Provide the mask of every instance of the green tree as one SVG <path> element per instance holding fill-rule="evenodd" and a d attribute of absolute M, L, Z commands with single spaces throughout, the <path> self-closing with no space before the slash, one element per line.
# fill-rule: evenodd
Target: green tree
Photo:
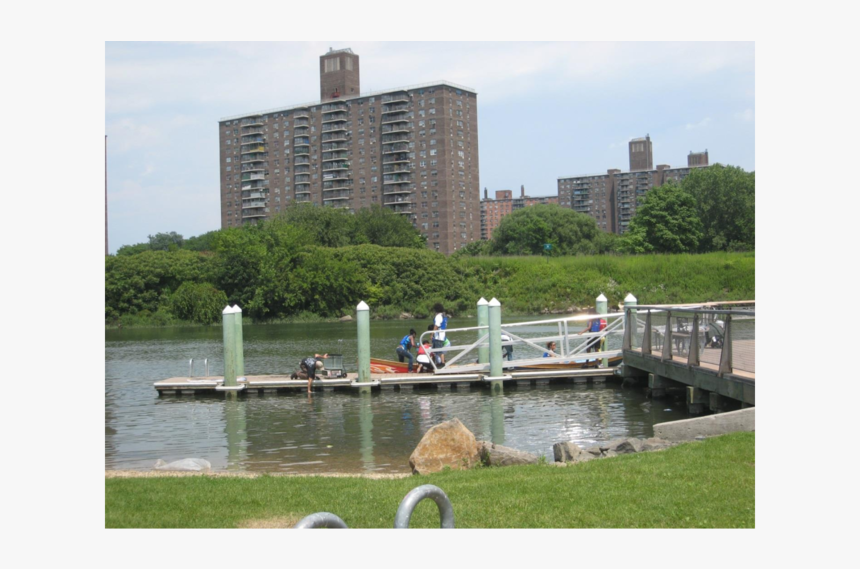
<path fill-rule="evenodd" d="M 151 250 L 149 242 L 130 245 L 124 245 L 120 247 L 117 251 L 116 256 L 124 256 L 135 255 L 147 251 Z"/>
<path fill-rule="evenodd" d="M 426 237 L 414 228 L 406 216 L 394 212 L 388 208 L 374 203 L 370 208 L 361 208 L 355 215 L 355 234 L 350 244 L 361 244 L 365 243 L 387 247 L 426 248 Z"/>
<path fill-rule="evenodd" d="M 685 253 L 697 251 L 702 237 L 702 225 L 697 215 L 695 199 L 673 180 L 664 185 L 651 189 L 644 198 L 630 222 L 627 232 L 621 240 L 621 250 L 630 253 Z"/>
<path fill-rule="evenodd" d="M 178 249 L 182 247 L 184 240 L 182 235 L 175 232 L 171 232 L 167 233 L 156 233 L 158 234 L 148 236 L 150 249 L 154 251 L 165 251 Z"/>
<path fill-rule="evenodd" d="M 214 251 L 214 246 L 215 236 L 218 234 L 219 230 L 214 230 L 194 237 L 191 237 L 185 240 L 182 246 L 183 249 L 194 251 Z"/>
<path fill-rule="evenodd" d="M 701 252 L 755 250 L 755 173 L 745 171 L 738 167 L 717 164 L 707 168 L 695 169 L 682 181 L 682 187 L 695 198 L 696 209 L 703 228 L 703 237 L 698 248 Z"/>
<path fill-rule="evenodd" d="M 266 223 L 277 223 L 288 224 L 298 228 L 310 238 L 310 242 L 325 247 L 339 247 L 351 244 L 355 235 L 355 217 L 347 210 L 329 207 L 322 207 L 307 203 L 293 202 L 286 207 L 282 213 Z"/>
<path fill-rule="evenodd" d="M 552 256 L 598 253 L 601 246 L 611 242 L 605 240 L 595 220 L 589 216 L 554 204 L 539 204 L 518 210 L 503 218 L 498 228 L 494 231 L 492 250 L 493 254 L 514 255 L 544 255 L 544 244 L 548 243 L 552 245 Z"/>
<path fill-rule="evenodd" d="M 173 293 L 170 299 L 170 310 L 179 319 L 208 325 L 220 322 L 222 312 L 228 301 L 224 292 L 218 290 L 212 285 L 208 283 L 201 283 L 185 282 Z"/>

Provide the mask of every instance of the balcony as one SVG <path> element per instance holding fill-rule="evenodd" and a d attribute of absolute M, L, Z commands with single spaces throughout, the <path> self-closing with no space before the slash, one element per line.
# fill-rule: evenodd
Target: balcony
<path fill-rule="evenodd" d="M 293 142 L 294 146 L 305 145 L 309 145 L 311 140 L 307 137 L 303 136 L 298 136 L 300 137 L 294 137 Z"/>
<path fill-rule="evenodd" d="M 294 152 L 294 156 L 298 157 L 299 156 L 306 156 L 310 155 L 310 146 L 306 145 L 303 145 L 296 148 Z"/>
<path fill-rule="evenodd" d="M 402 113 L 401 113 L 389 115 L 389 116 L 381 118 L 380 124 L 385 125 L 395 123 L 401 123 L 408 122 L 412 118 L 411 113 Z"/>
<path fill-rule="evenodd" d="M 297 191 L 294 201 L 298 203 L 304 203 L 309 202 L 311 201 L 311 197 L 309 193 L 300 195 Z"/>
<path fill-rule="evenodd" d="M 268 153 L 258 153 L 243 157 L 241 161 L 242 164 L 253 162 L 262 162 L 266 161 L 268 157 Z"/>
<path fill-rule="evenodd" d="M 400 142 L 396 143 L 384 144 L 382 154 L 388 154 L 400 152 L 409 152 L 410 148 L 408 143 Z"/>
<path fill-rule="evenodd" d="M 408 111 L 410 107 L 408 104 L 393 104 L 391 105 L 383 105 L 381 112 L 382 114 L 395 113 L 395 112 Z"/>
<path fill-rule="evenodd" d="M 322 118 L 322 123 L 325 124 L 332 122 L 343 122 L 347 121 L 348 116 L 346 112 L 341 112 L 339 113 L 334 113 L 327 115 Z"/>
<path fill-rule="evenodd" d="M 323 171 L 328 172 L 338 170 L 344 170 L 349 169 L 349 162 L 346 161 L 342 162 L 335 162 L 327 164 L 323 166 Z"/>
<path fill-rule="evenodd" d="M 263 134 L 264 132 L 263 128 L 259 127 L 246 127 L 248 128 L 242 128 L 241 136 L 247 136 L 259 134 Z"/>
<path fill-rule="evenodd" d="M 297 127 L 299 128 L 295 128 L 293 132 L 294 136 L 301 137 L 306 137 L 310 134 L 310 130 L 309 127 Z"/>
<path fill-rule="evenodd" d="M 342 190 L 351 188 L 353 184 L 352 180 L 346 179 L 338 179 L 340 180 L 328 181 L 323 181 L 323 191 Z"/>
<path fill-rule="evenodd" d="M 342 150 L 348 150 L 349 146 L 345 143 L 329 143 L 322 145 L 322 151 L 324 152 Z"/>
<path fill-rule="evenodd" d="M 382 164 L 391 164 L 401 162 L 409 162 L 409 153 L 400 153 L 399 154 L 387 155 L 389 156 L 383 156 Z"/>
<path fill-rule="evenodd" d="M 266 195 L 262 192 L 247 191 L 243 191 L 243 195 L 242 196 L 243 200 L 245 199 L 249 199 L 260 198 L 265 199 Z"/>
<path fill-rule="evenodd" d="M 400 203 L 412 204 L 412 200 L 410 196 L 406 195 L 387 195 L 383 197 L 383 204 L 387 205 L 391 204 Z"/>
<path fill-rule="evenodd" d="M 336 200 L 349 199 L 351 195 L 352 191 L 350 190 L 323 190 L 323 200 Z"/>
<path fill-rule="evenodd" d="M 300 174 L 309 173 L 310 171 L 310 165 L 308 164 L 302 164 L 294 167 L 294 174 Z"/>
<path fill-rule="evenodd" d="M 310 158 L 306 157 L 297 157 L 294 161 L 294 165 L 298 166 L 299 165 L 310 164 Z"/>
<path fill-rule="evenodd" d="M 243 127 L 254 126 L 259 126 L 263 125 L 262 117 L 254 117 L 250 118 L 242 119 L 239 125 Z"/>
<path fill-rule="evenodd" d="M 266 205 L 264 200 L 250 201 L 252 200 L 243 200 L 242 205 L 243 210 L 247 209 L 256 208 L 265 208 Z"/>
<path fill-rule="evenodd" d="M 308 119 L 310 118 L 310 114 L 309 112 L 305 110 L 300 110 L 302 111 L 296 111 L 293 115 L 294 122 L 296 120 L 298 120 L 304 118 Z"/>
<path fill-rule="evenodd" d="M 347 131 L 345 123 L 337 122 L 322 124 L 322 133 L 330 132 Z"/>
<path fill-rule="evenodd" d="M 265 137 L 258 135 L 249 135 L 247 136 L 243 136 L 241 142 L 244 145 L 255 143 L 266 143 Z"/>
<path fill-rule="evenodd" d="M 383 190 L 383 195 L 390 195 L 405 194 L 412 193 L 414 189 L 413 185 L 409 183 L 404 183 L 402 184 L 385 186 Z"/>
<path fill-rule="evenodd" d="M 322 162 L 337 160 L 339 161 L 348 159 L 348 152 L 324 152 L 322 156 Z"/>
<path fill-rule="evenodd" d="M 381 131 L 383 134 L 390 133 L 405 132 L 409 132 L 408 123 L 404 122 L 398 122 L 397 124 L 389 125 L 383 125 Z"/>
<path fill-rule="evenodd" d="M 310 184 L 303 183 L 301 184 L 296 184 L 295 193 L 296 195 L 303 194 L 310 194 Z"/>
<path fill-rule="evenodd" d="M 242 181 L 263 180 L 265 179 L 265 175 L 257 173 L 258 174 L 244 174 L 240 177 Z"/>
<path fill-rule="evenodd" d="M 296 128 L 306 128 L 310 126 L 310 120 L 307 118 L 296 118 L 293 122 L 293 126 Z"/>
<path fill-rule="evenodd" d="M 399 163 L 392 166 L 384 166 L 382 172 L 384 174 L 389 174 L 410 173 L 409 165 L 405 163 Z"/>
<path fill-rule="evenodd" d="M 402 133 L 392 134 L 386 135 L 382 137 L 382 143 L 386 144 L 398 142 L 408 142 L 411 137 L 409 132 L 400 132 Z"/>
<path fill-rule="evenodd" d="M 248 164 L 241 166 L 241 172 L 258 171 L 263 171 L 264 167 L 262 165 L 256 164 Z"/>
<path fill-rule="evenodd" d="M 321 138 L 322 142 L 341 142 L 347 140 L 347 136 L 345 132 L 336 132 L 332 133 L 323 134 Z"/>
<path fill-rule="evenodd" d="M 249 147 L 243 146 L 240 151 L 241 154 L 247 154 L 259 152 L 265 152 L 266 150 L 265 146 L 261 145 L 256 145 Z"/>
<path fill-rule="evenodd" d="M 409 102 L 410 98 L 409 95 L 404 92 L 399 94 L 390 95 L 386 95 L 381 98 L 381 102 L 384 104 L 386 103 Z"/>
<path fill-rule="evenodd" d="M 331 113 L 341 111 L 346 111 L 347 107 L 346 103 L 342 102 L 336 103 L 331 103 L 323 105 L 321 110 L 323 114 L 327 113 Z"/>
<path fill-rule="evenodd" d="M 348 171 L 340 170 L 339 171 L 331 172 L 323 174 L 323 179 L 322 177 L 324 183 L 339 180 L 345 180 L 349 179 Z"/>

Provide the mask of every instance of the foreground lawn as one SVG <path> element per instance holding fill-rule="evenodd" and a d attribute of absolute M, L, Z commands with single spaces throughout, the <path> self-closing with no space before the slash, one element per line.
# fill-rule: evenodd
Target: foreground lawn
<path fill-rule="evenodd" d="M 253 478 L 196 476 L 169 478 L 114 478 L 105 480 L 105 527 L 290 527 L 307 514 L 324 511 L 337 514 L 352 528 L 391 528 L 398 505 L 407 492 L 421 484 L 434 484 L 443 489 L 452 501 L 457 528 L 604 528 L 755 527 L 755 433 L 737 433 L 660 451 L 603 459 L 564 468 L 542 465 L 443 472 L 433 475 L 381 480 L 347 478 L 264 476 Z M 417 505 L 410 527 L 426 528 L 439 527 L 438 509 L 431 499 Z"/>

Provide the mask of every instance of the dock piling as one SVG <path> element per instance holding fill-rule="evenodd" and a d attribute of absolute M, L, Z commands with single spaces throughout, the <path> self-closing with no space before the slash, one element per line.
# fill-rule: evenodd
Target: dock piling
<path fill-rule="evenodd" d="M 236 347 L 235 340 L 235 334 L 234 315 L 233 308 L 228 305 L 222 312 L 223 345 L 224 367 L 224 380 L 223 385 L 226 387 L 235 387 L 237 384 L 235 352 Z"/>
<path fill-rule="evenodd" d="M 358 382 L 362 383 L 371 381 L 370 370 L 370 343 L 369 306 L 362 300 L 357 306 L 357 327 L 358 361 Z"/>
<path fill-rule="evenodd" d="M 237 305 L 233 305 L 233 321 L 235 329 L 234 335 L 235 351 L 235 371 L 237 379 L 245 380 L 243 347 L 243 332 L 242 309 Z"/>
<path fill-rule="evenodd" d="M 489 326 L 488 302 L 483 296 L 477 303 L 477 323 L 478 327 Z M 478 362 L 484 364 L 489 362 L 489 347 L 478 347 Z M 477 339 L 480 339 L 484 334 L 484 330 L 478 330 L 477 335 Z"/>
<path fill-rule="evenodd" d="M 608 314 L 608 301 L 606 297 L 601 293 L 596 299 L 596 304 L 595 304 L 597 315 L 604 315 Z M 604 368 L 608 366 L 608 358 L 603 358 L 601 364 Z M 597 351 L 603 351 L 604 347 L 599 347 Z"/>

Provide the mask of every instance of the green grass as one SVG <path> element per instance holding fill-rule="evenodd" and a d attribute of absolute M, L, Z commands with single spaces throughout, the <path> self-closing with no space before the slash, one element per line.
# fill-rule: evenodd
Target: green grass
<path fill-rule="evenodd" d="M 105 527 L 242 527 L 280 519 L 280 525 L 289 527 L 306 515 L 323 510 L 337 514 L 352 528 L 391 528 L 399 502 L 412 488 L 429 483 L 441 487 L 452 501 L 457 528 L 668 528 L 755 527 L 755 433 L 737 433 L 656 452 L 620 456 L 561 468 L 543 465 L 442 472 L 425 476 L 380 480 L 345 478 L 264 476 L 253 478 L 195 476 L 171 478 L 113 478 L 105 480 Z M 410 527 L 427 528 L 439 526 L 438 510 L 431 499 L 417 505 Z"/>

